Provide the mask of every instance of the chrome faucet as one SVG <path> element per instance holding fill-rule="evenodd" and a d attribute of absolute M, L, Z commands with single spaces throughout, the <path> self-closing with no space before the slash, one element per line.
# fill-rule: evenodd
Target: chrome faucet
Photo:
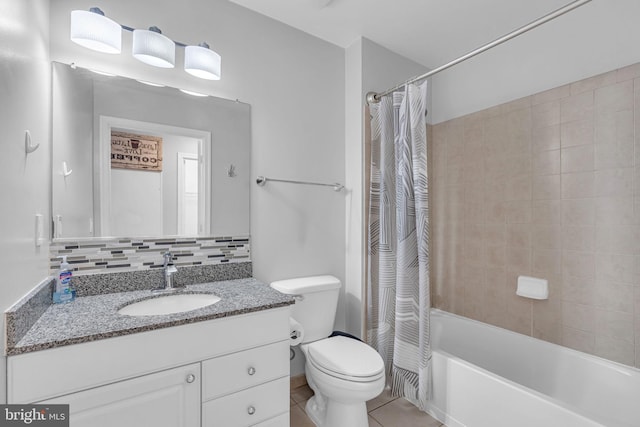
<path fill-rule="evenodd" d="M 163 254 L 164 260 L 163 270 L 164 274 L 164 285 L 162 289 L 171 290 L 175 288 L 173 281 L 173 274 L 177 272 L 177 268 L 171 263 L 173 256 L 169 250 Z"/>

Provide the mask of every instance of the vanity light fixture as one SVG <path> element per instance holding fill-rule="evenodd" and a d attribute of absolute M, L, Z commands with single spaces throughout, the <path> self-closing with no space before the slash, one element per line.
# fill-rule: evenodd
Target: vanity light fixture
<path fill-rule="evenodd" d="M 162 34 L 158 27 L 153 26 L 146 30 L 135 29 L 133 32 L 133 40 L 132 53 L 134 57 L 140 61 L 150 65 L 162 68 L 173 68 L 175 65 L 175 48 L 176 44 L 170 39 Z"/>
<path fill-rule="evenodd" d="M 121 53 L 122 30 L 133 32 L 132 49 L 132 54 L 136 59 L 153 66 L 164 68 L 175 68 L 176 46 L 185 48 L 184 63 L 184 68 L 187 73 L 203 79 L 212 80 L 219 80 L 221 76 L 221 56 L 209 48 L 208 43 L 201 43 L 197 45 L 188 45 L 171 39 L 162 34 L 161 30 L 156 27 L 152 27 L 147 30 L 137 29 L 119 24 L 105 16 L 100 8 L 94 7 L 88 11 L 77 10 L 71 11 L 71 40 L 84 47 L 101 52 L 114 53 Z"/>
<path fill-rule="evenodd" d="M 186 72 L 200 78 L 211 80 L 220 80 L 221 74 L 221 56 L 217 53 L 210 49 L 209 45 L 205 41 L 197 46 L 186 46 L 185 49 L 184 68 Z"/>
<path fill-rule="evenodd" d="M 121 53 L 121 25 L 110 19 L 105 16 L 101 9 L 94 7 L 88 11 L 80 10 L 71 11 L 70 37 L 73 42 L 90 49 L 104 53 L 117 54 Z"/>

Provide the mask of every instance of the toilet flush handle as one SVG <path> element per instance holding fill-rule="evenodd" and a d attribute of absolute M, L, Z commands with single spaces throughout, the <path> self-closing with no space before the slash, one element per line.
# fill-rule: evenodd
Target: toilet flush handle
<path fill-rule="evenodd" d="M 304 301 L 305 298 L 304 295 L 298 294 L 293 295 L 291 296 L 295 299 L 293 300 L 300 301 Z"/>

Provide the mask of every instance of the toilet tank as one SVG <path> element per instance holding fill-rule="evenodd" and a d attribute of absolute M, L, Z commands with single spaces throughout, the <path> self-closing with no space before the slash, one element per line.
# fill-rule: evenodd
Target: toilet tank
<path fill-rule="evenodd" d="M 285 294 L 298 296 L 295 303 L 292 307 L 292 317 L 301 324 L 304 330 L 303 343 L 311 342 L 328 337 L 333 331 L 334 323 L 341 283 L 336 277 L 327 275 L 282 280 L 271 283 L 271 287 Z"/>

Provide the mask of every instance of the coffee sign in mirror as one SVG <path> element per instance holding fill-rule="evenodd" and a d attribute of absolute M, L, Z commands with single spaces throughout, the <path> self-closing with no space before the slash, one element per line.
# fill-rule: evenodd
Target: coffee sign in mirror
<path fill-rule="evenodd" d="M 250 163 L 250 105 L 213 97 L 196 97 L 168 87 L 157 87 L 126 78 L 103 76 L 88 70 L 53 62 L 52 94 L 53 98 L 52 199 L 53 239 L 112 237 L 216 236 L 249 235 Z"/>

